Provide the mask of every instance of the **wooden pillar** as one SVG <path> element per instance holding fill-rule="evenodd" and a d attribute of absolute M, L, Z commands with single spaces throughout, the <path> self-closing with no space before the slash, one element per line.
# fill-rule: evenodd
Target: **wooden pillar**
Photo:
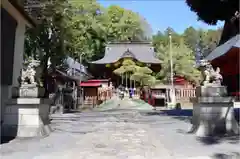
<path fill-rule="evenodd" d="M 183 96 L 183 89 L 181 87 L 180 92 L 180 98 L 184 97 Z"/>
<path fill-rule="evenodd" d="M 129 76 L 129 78 L 130 79 L 130 88 L 132 88 L 132 82 Z M 130 75 L 129 75 L 130 76 Z"/>
<path fill-rule="evenodd" d="M 127 78 L 127 73 L 125 74 L 126 82 L 126 88 L 128 88 L 127 83 L 128 85 Z"/>
<path fill-rule="evenodd" d="M 124 75 L 122 73 L 121 78 L 121 83 L 123 86 Z"/>
<path fill-rule="evenodd" d="M 19 22 L 16 31 L 15 40 L 15 44 L 14 49 L 15 47 L 14 53 L 14 57 L 13 72 L 12 85 L 14 86 L 18 86 L 18 78 L 20 75 L 20 74 L 22 67 L 23 60 L 24 44 L 25 24 L 23 22 Z"/>

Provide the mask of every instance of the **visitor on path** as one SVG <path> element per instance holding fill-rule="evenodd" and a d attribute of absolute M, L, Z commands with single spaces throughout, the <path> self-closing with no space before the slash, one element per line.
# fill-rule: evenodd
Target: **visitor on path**
<path fill-rule="evenodd" d="M 121 85 L 119 85 L 118 90 L 120 91 L 124 91 L 124 87 Z"/>
<path fill-rule="evenodd" d="M 151 106 L 152 103 L 151 102 L 152 97 L 152 93 L 151 90 L 148 90 L 148 102 Z"/>
<path fill-rule="evenodd" d="M 129 88 L 129 98 L 132 98 L 133 93 L 133 89 L 131 88 Z"/>
<path fill-rule="evenodd" d="M 119 98 L 122 100 L 124 97 L 124 88 L 121 84 L 118 88 L 119 94 Z"/>

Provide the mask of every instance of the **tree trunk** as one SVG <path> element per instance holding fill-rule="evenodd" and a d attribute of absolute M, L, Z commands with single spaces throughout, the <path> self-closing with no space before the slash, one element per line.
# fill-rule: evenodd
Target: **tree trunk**
<path fill-rule="evenodd" d="M 123 86 L 124 75 L 122 73 L 121 78 L 121 83 Z"/>
<path fill-rule="evenodd" d="M 128 88 L 127 76 L 127 72 L 125 75 L 126 81 L 126 88 Z"/>
<path fill-rule="evenodd" d="M 44 97 L 48 98 L 49 97 L 48 82 L 48 61 L 49 57 L 47 53 L 43 58 L 43 64 L 42 62 L 43 66 L 42 64 L 43 68 L 42 77 L 43 85 L 45 89 L 45 92 Z"/>
<path fill-rule="evenodd" d="M 129 77 L 130 87 L 131 89 L 132 87 L 132 81 Z M 130 78 L 130 75 L 129 76 Z"/>

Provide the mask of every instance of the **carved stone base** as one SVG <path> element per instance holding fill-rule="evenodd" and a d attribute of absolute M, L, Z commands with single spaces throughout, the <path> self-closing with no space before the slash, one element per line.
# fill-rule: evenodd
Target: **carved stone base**
<path fill-rule="evenodd" d="M 20 87 L 13 87 L 12 90 L 12 98 L 40 98 L 44 97 L 45 89 L 41 87 L 36 87 L 36 85 L 32 85 L 30 84 L 28 85 L 24 85 Z"/>
<path fill-rule="evenodd" d="M 220 102 L 218 98 L 218 100 L 213 100 L 217 97 L 203 97 L 202 99 L 198 97 L 198 102 L 194 103 L 193 110 L 193 115 L 192 126 L 191 131 L 197 133 L 195 134 L 199 137 L 204 137 L 213 135 L 224 134 L 239 134 L 239 125 L 236 120 L 234 116 L 234 112 L 233 103 L 229 102 L 229 98 L 220 97 L 222 98 L 222 102 Z"/>
<path fill-rule="evenodd" d="M 64 106 L 60 104 L 55 105 L 57 106 L 51 106 L 50 110 L 50 114 L 63 114 L 64 112 Z"/>
<path fill-rule="evenodd" d="M 199 97 L 211 97 L 220 96 L 222 97 L 227 96 L 227 90 L 225 86 L 216 86 L 213 85 L 209 86 L 202 86 L 196 87 L 196 96 Z"/>
<path fill-rule="evenodd" d="M 18 98 L 16 99 L 11 99 L 7 104 L 5 110 L 4 117 L 4 121 L 2 127 L 2 136 L 7 137 L 39 137 L 49 135 L 51 131 L 49 115 L 49 106 L 50 102 L 48 99 L 32 98 Z"/>

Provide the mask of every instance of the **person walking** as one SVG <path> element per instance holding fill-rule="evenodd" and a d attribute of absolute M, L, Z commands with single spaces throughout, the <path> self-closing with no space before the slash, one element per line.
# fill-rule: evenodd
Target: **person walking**
<path fill-rule="evenodd" d="M 119 94 L 119 98 L 122 100 L 124 97 L 124 88 L 121 84 L 118 88 Z"/>
<path fill-rule="evenodd" d="M 133 93 L 133 89 L 131 88 L 129 88 L 129 98 L 132 98 Z"/>

